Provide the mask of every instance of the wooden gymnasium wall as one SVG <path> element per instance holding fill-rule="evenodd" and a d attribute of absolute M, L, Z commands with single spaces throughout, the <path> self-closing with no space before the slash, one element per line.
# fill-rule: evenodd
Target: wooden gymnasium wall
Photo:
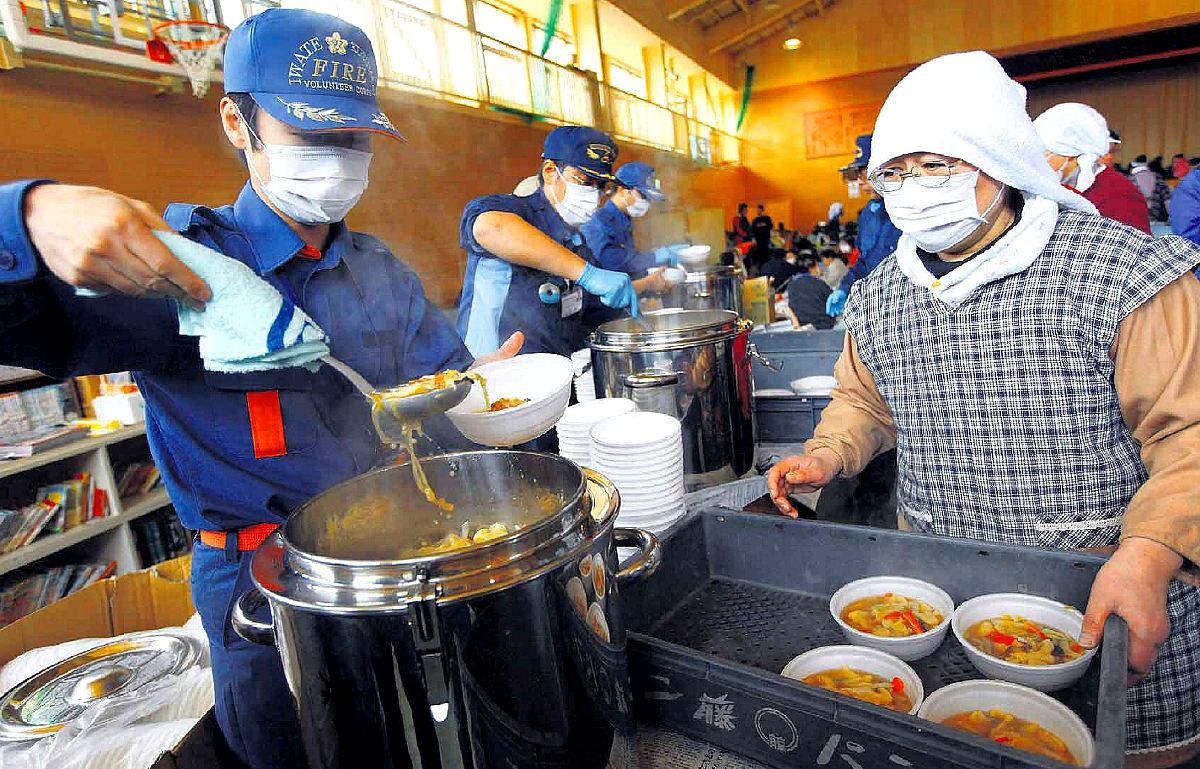
<path fill-rule="evenodd" d="M 37 176 L 110 188 L 160 207 L 178 201 L 218 205 L 233 202 L 247 175 L 216 121 L 218 94 L 199 101 L 183 94 L 155 96 L 149 86 L 32 68 L 0 72 L 0 182 Z M 549 125 L 529 125 L 510 118 L 389 91 L 383 106 L 408 139 L 407 145 L 376 140 L 369 192 L 348 218 L 352 227 L 378 236 L 419 273 L 431 298 L 441 307 L 453 306 L 460 290 L 465 257 L 458 244 L 459 217 L 465 204 L 476 195 L 511 191 L 518 181 L 536 171 L 542 142 Z M 659 214 L 686 223 L 688 210 L 715 208 L 729 210 L 744 197 L 745 174 L 741 168 L 706 168 L 674 154 L 626 144 L 621 150 L 620 161 L 639 160 L 655 165 L 671 198 Z M 651 214 L 637 229 L 644 232 L 655 215 Z"/>
<path fill-rule="evenodd" d="M 746 131 L 747 197 L 751 199 L 791 198 L 797 225 L 807 228 L 826 217 L 830 202 L 840 200 L 846 205 L 846 218 L 854 218 L 867 200 L 866 194 L 852 201 L 837 171 L 852 159 L 854 136 L 871 131 L 880 105 L 908 68 L 771 90 L 754 97 Z M 1029 84 L 1029 112 L 1033 116 L 1062 101 L 1078 101 L 1090 104 L 1105 114 L 1110 124 L 1121 133 L 1124 143 L 1117 161 L 1127 165 L 1137 154 L 1163 155 L 1168 161 L 1173 154 L 1200 155 L 1200 64 L 1189 64 L 1127 74 L 1107 74 L 1065 84 Z"/>

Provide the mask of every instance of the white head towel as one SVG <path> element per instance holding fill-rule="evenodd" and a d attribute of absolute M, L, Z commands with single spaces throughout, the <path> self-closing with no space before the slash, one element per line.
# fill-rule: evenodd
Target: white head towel
<path fill-rule="evenodd" d="M 1034 128 L 1049 152 L 1067 157 L 1077 157 L 1080 169 L 1078 179 L 1074 187 L 1083 193 L 1092 186 L 1098 171 L 1098 159 L 1108 152 L 1110 142 L 1109 131 L 1105 118 L 1093 108 L 1081 103 L 1061 103 L 1045 111 L 1033 121 Z"/>
<path fill-rule="evenodd" d="M 839 201 L 835 201 L 830 204 L 828 211 L 828 220 L 839 218 L 844 211 L 844 205 Z"/>
<path fill-rule="evenodd" d="M 1083 197 L 1063 187 L 1044 157 L 1043 146 L 1026 111 L 1026 89 L 1008 77 L 996 59 L 983 51 L 940 56 L 916 68 L 898 83 L 886 100 L 876 122 L 868 171 L 873 172 L 890 159 L 913 153 L 928 152 L 959 158 L 979 168 L 983 173 L 1011 187 L 1055 201 L 1065 207 L 1096 214 L 1096 208 Z"/>

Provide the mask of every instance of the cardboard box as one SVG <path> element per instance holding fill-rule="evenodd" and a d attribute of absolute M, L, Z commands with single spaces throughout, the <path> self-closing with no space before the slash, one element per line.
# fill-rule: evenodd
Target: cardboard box
<path fill-rule="evenodd" d="M 84 638 L 105 638 L 129 632 L 183 625 L 194 613 L 189 584 L 191 556 L 187 555 L 157 565 L 152 568 L 100 581 L 11 624 L 0 629 L 0 666 L 28 650 Z M 224 742 L 211 709 L 175 749 L 162 755 L 150 769 L 222 769 L 239 766 Z"/>
<path fill-rule="evenodd" d="M 157 565 L 149 569 L 100 581 L 0 629 L 0 666 L 28 650 L 84 638 L 103 638 L 135 631 L 182 625 L 196 612 L 191 601 L 189 578 L 191 556 L 187 555 Z"/>

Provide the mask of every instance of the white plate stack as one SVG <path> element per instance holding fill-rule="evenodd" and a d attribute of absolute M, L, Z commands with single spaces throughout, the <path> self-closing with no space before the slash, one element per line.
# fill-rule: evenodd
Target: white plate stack
<path fill-rule="evenodd" d="M 571 358 L 574 368 L 574 382 L 576 398 L 579 403 L 591 401 L 596 399 L 594 380 L 591 368 L 591 349 L 584 349 L 572 353 Z"/>
<path fill-rule="evenodd" d="M 611 417 L 635 411 L 634 401 L 623 398 L 607 398 L 580 403 L 569 406 L 556 426 L 559 442 L 559 454 L 582 466 L 591 467 L 591 430 L 595 424 Z"/>
<path fill-rule="evenodd" d="M 592 427 L 591 466 L 615 484 L 621 495 L 621 505 L 617 524 L 647 529 L 655 533 L 664 531 L 685 513 L 683 449 L 679 419 L 653 412 L 632 412 L 603 420 Z"/>

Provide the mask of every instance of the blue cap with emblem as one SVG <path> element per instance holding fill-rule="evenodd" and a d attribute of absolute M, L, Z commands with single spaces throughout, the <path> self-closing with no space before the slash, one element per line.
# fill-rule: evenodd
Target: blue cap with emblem
<path fill-rule="evenodd" d="M 542 158 L 556 161 L 565 165 L 577 168 L 586 174 L 595 178 L 613 181 L 612 166 L 618 154 L 617 146 L 608 135 L 594 128 L 575 126 L 563 126 L 554 129 L 546 137 L 543 148 Z"/>
<path fill-rule="evenodd" d="M 635 189 L 648 200 L 655 201 L 665 200 L 666 196 L 661 190 L 661 184 L 657 178 L 653 167 L 641 162 L 635 161 L 623 165 L 616 171 L 615 178 L 620 186 L 630 189 Z"/>
<path fill-rule="evenodd" d="M 872 134 L 868 134 L 858 136 L 855 141 L 856 147 L 856 152 L 854 160 L 851 163 L 839 170 L 841 171 L 862 169 L 867 167 L 871 151 Z"/>
<path fill-rule="evenodd" d="M 271 8 L 249 18 L 231 32 L 225 50 L 223 68 L 225 92 L 248 92 L 265 112 L 291 127 L 308 131 L 369 131 L 404 140 L 381 109 L 376 99 L 377 69 L 372 44 L 362 29 L 334 16 L 305 10 Z"/>

